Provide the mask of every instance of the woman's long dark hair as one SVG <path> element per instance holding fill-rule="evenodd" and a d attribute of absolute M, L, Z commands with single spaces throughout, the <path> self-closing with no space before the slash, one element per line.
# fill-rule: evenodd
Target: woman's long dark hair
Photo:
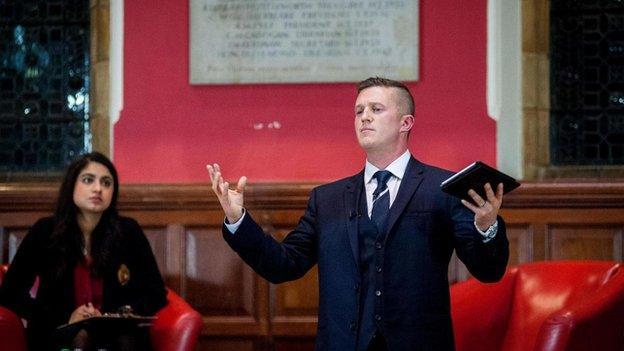
<path fill-rule="evenodd" d="M 79 211 L 73 199 L 74 190 L 79 174 L 91 162 L 96 162 L 106 167 L 112 176 L 113 180 L 113 192 L 110 205 L 103 213 L 91 236 L 92 273 L 96 276 L 101 276 L 113 257 L 114 245 L 119 242 L 120 231 L 119 227 L 117 207 L 116 208 L 119 187 L 118 174 L 112 162 L 104 155 L 98 152 L 93 152 L 81 156 L 69 165 L 61 184 L 54 216 L 54 228 L 51 238 L 51 245 L 50 249 L 52 269 L 56 275 L 60 275 L 67 269 L 72 267 L 83 258 L 82 250 L 86 243 L 83 243 L 83 236 L 78 226 L 77 218 Z"/>

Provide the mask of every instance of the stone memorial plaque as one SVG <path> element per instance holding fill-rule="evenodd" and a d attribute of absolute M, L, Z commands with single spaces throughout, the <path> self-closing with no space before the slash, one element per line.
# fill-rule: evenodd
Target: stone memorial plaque
<path fill-rule="evenodd" d="M 403 81 L 414 81 L 418 79 L 418 0 L 391 1 L 367 0 L 354 1 L 339 0 L 304 1 L 292 0 L 190 0 L 190 84 L 277 83 L 332 82 L 356 82 L 371 76 L 382 76 Z"/>

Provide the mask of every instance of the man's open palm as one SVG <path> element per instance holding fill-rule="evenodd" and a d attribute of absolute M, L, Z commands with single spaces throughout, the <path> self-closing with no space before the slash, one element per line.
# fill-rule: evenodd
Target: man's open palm
<path fill-rule="evenodd" d="M 244 175 L 239 180 L 236 189 L 229 189 L 229 183 L 224 181 L 221 172 L 219 165 L 215 163 L 215 164 L 206 166 L 212 183 L 212 188 L 217 197 L 229 223 L 235 223 L 240 219 L 243 214 L 244 193 L 244 189 L 246 185 L 247 179 Z"/>

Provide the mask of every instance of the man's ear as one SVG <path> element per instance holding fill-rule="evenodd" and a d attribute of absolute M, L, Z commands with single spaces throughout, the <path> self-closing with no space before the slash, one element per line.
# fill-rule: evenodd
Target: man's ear
<path fill-rule="evenodd" d="M 403 115 L 401 118 L 401 127 L 400 131 L 408 133 L 412 128 L 414 124 L 414 116 L 412 115 Z"/>

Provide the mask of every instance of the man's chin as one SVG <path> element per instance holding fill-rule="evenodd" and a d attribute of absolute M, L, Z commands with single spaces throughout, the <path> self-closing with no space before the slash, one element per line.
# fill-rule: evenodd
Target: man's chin
<path fill-rule="evenodd" d="M 375 144 L 373 140 L 368 139 L 364 138 L 365 139 L 359 139 L 358 141 L 361 148 L 366 152 L 373 150 L 375 148 Z"/>

